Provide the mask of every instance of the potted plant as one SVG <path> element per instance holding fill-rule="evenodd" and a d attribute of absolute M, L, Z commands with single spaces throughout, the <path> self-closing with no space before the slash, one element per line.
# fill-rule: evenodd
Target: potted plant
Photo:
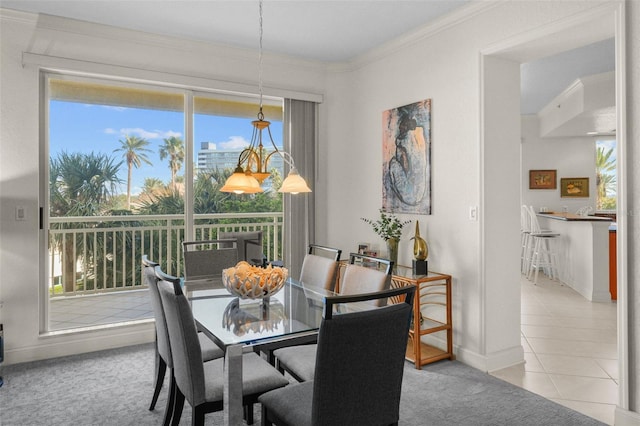
<path fill-rule="evenodd" d="M 394 215 L 386 212 L 382 209 L 380 209 L 380 218 L 374 221 L 367 218 L 360 218 L 365 222 L 371 225 L 375 233 L 379 235 L 385 242 L 387 246 L 388 254 L 389 259 L 393 261 L 397 266 L 398 244 L 402 234 L 402 230 L 405 225 L 411 222 L 410 220 L 402 221 Z"/>

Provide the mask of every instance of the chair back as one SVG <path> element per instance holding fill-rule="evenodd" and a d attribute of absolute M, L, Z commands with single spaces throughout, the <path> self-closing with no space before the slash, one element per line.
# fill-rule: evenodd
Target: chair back
<path fill-rule="evenodd" d="M 354 296 L 343 296 L 327 297 L 324 316 L 319 332 L 313 388 L 312 417 L 314 426 L 335 425 L 396 424 L 399 420 L 399 408 L 407 342 L 415 290 L 414 285 L 370 294 Z M 402 303 L 351 313 L 333 314 L 334 305 L 361 301 L 385 300 L 390 297 L 402 297 L 406 300 Z"/>
<path fill-rule="evenodd" d="M 531 234 L 537 234 L 541 233 L 541 230 L 535 210 L 532 206 L 524 206 L 528 208 L 530 229 Z"/>
<path fill-rule="evenodd" d="M 531 231 L 531 220 L 529 211 L 529 207 L 525 205 L 521 205 L 521 232 L 528 233 L 532 232 Z"/>
<path fill-rule="evenodd" d="M 192 407 L 202 404 L 205 400 L 205 393 L 204 370 L 201 349 L 196 327 L 189 302 L 181 290 L 180 279 L 165 274 L 157 266 L 155 270 L 158 281 L 158 288 L 167 323 L 173 366 L 173 372 L 176 384 Z"/>
<path fill-rule="evenodd" d="M 394 264 L 393 260 L 372 256 L 356 253 L 350 253 L 350 264 L 360 264 L 371 269 L 382 271 L 386 274 L 391 275 Z"/>
<path fill-rule="evenodd" d="M 236 265 L 238 261 L 238 252 L 237 245 L 235 240 L 203 240 L 201 241 L 187 241 L 183 242 L 184 274 L 186 280 L 194 280 L 214 277 L 222 279 L 222 270 Z M 227 244 L 230 247 L 220 247 Z"/>
<path fill-rule="evenodd" d="M 144 275 L 146 284 L 149 289 L 150 299 L 155 320 L 156 338 L 156 347 L 158 354 L 165 362 L 168 367 L 172 369 L 172 359 L 166 320 L 158 288 L 158 280 L 156 276 L 155 267 L 159 268 L 159 264 L 149 260 L 147 255 L 142 255 L 142 264 L 144 267 Z"/>
<path fill-rule="evenodd" d="M 393 263 L 391 260 L 352 253 L 350 255 L 350 262 L 346 267 L 340 282 L 340 295 L 350 295 L 371 293 L 385 290 L 389 288 L 391 283 L 391 274 Z M 386 299 L 380 299 L 370 302 L 378 306 L 384 306 L 386 303 Z M 355 264 L 356 259 L 362 260 L 362 264 Z"/>
<path fill-rule="evenodd" d="M 257 266 L 265 266 L 266 259 L 263 248 L 263 231 L 235 232 L 237 231 L 227 232 L 222 231 L 218 233 L 218 238 L 221 240 L 237 240 L 238 260 L 243 260 Z M 228 243 L 221 243 L 219 247 L 223 248 L 232 246 Z"/>
<path fill-rule="evenodd" d="M 330 258 L 337 262 L 340 258 L 342 250 L 330 247 L 320 245 L 316 244 L 309 244 L 308 254 L 320 255 L 324 257 Z"/>
<path fill-rule="evenodd" d="M 338 262 L 341 254 L 341 250 L 313 244 L 309 244 L 309 253 L 305 255 L 301 269 L 300 280 L 302 283 L 334 291 L 338 269 Z"/>

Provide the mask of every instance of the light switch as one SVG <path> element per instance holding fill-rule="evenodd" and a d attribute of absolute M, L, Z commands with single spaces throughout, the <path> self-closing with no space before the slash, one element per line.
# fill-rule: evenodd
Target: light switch
<path fill-rule="evenodd" d="M 24 206 L 17 206 L 16 209 L 16 220 L 19 221 L 25 221 L 26 219 L 26 210 Z"/>
<path fill-rule="evenodd" d="M 469 209 L 469 220 L 472 221 L 477 221 L 478 219 L 478 207 L 476 206 L 470 206 Z"/>

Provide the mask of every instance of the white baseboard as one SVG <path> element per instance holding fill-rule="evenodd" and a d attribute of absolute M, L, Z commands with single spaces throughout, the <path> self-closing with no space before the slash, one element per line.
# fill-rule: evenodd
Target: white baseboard
<path fill-rule="evenodd" d="M 73 355 L 151 342 L 155 341 L 155 325 L 151 322 L 105 331 L 90 331 L 64 335 L 48 336 L 41 337 L 39 344 L 26 347 L 5 350 L 5 356 L 3 365 L 7 365 Z"/>
<path fill-rule="evenodd" d="M 485 372 L 491 372 L 515 365 L 524 363 L 524 351 L 522 346 L 520 345 L 507 349 L 487 355 L 482 355 L 476 352 L 454 346 L 454 352 L 457 360 L 463 363 Z M 433 335 L 423 335 L 421 340 L 426 343 L 444 350 L 446 347 L 446 341 Z"/>
<path fill-rule="evenodd" d="M 623 409 L 619 407 L 616 407 L 614 417 L 614 426 L 636 426 L 640 425 L 640 415 L 639 413 Z"/>
<path fill-rule="evenodd" d="M 512 366 L 524 363 L 524 352 L 522 346 L 518 346 L 487 355 L 483 355 L 476 352 L 460 348 L 457 349 L 456 354 L 458 360 L 468 365 L 485 372 L 491 372 Z"/>

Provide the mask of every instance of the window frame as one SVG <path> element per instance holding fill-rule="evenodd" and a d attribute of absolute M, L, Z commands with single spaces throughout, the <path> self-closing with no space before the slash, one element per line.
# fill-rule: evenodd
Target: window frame
<path fill-rule="evenodd" d="M 194 168 L 193 159 L 196 148 L 194 140 L 194 101 L 195 97 L 239 100 L 246 99 L 255 100 L 257 116 L 258 95 L 250 93 L 237 92 L 221 89 L 206 89 L 168 83 L 134 80 L 128 78 L 84 73 L 70 72 L 41 68 L 39 72 L 39 110 L 40 118 L 39 141 L 39 168 L 41 172 L 39 180 L 40 215 L 39 262 L 39 293 L 40 297 L 39 318 L 40 336 L 86 332 L 87 330 L 105 328 L 104 324 L 80 329 L 50 330 L 49 291 L 49 272 L 51 267 L 49 254 L 49 223 L 50 202 L 49 198 L 50 146 L 49 134 L 50 130 L 49 112 L 51 97 L 50 80 L 59 80 L 125 88 L 149 90 L 181 95 L 183 99 L 185 159 L 184 166 L 185 185 L 184 204 L 185 237 L 194 235 L 194 197 L 193 190 Z M 272 96 L 263 97 L 264 103 L 268 105 L 280 104 L 284 112 L 284 98 Z M 107 326 L 125 326 L 131 323 L 123 322 Z M 288 139 L 283 135 L 282 142 L 285 150 Z M 284 202 L 281 209 L 285 210 Z"/>

